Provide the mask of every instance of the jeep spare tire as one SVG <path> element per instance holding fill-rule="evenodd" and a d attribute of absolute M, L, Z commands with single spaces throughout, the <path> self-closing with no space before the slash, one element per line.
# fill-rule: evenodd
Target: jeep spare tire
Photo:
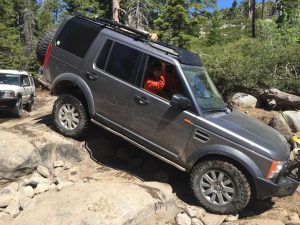
<path fill-rule="evenodd" d="M 42 35 L 37 44 L 36 52 L 37 54 L 37 61 L 42 65 L 44 62 L 45 56 L 49 45 L 52 40 L 57 29 L 55 27 L 53 30 L 53 28 L 49 30 Z"/>

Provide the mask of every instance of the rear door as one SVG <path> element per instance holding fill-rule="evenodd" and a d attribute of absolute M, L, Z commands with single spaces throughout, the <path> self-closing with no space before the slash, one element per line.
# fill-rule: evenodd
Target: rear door
<path fill-rule="evenodd" d="M 75 74 L 79 76 L 85 76 L 82 73 L 82 67 L 85 61 L 86 55 L 95 39 L 102 28 L 95 23 L 89 22 L 83 19 L 75 17 L 73 17 L 66 21 L 63 27 L 58 30 L 57 34 L 54 38 L 52 45 L 51 55 L 49 61 L 49 70 L 46 74 L 47 83 L 50 82 L 50 83 L 59 75 L 63 73 L 71 73 Z"/>
<path fill-rule="evenodd" d="M 143 55 L 140 51 L 129 45 L 115 41 L 107 37 L 102 37 L 97 39 L 93 46 L 101 51 L 94 51 L 98 54 L 94 54 L 92 59 L 87 60 L 88 63 L 85 68 L 85 79 L 91 89 L 94 99 L 96 114 L 96 120 L 102 123 L 110 126 L 114 126 L 115 129 L 122 129 L 126 122 L 129 98 L 132 94 L 134 87 L 134 85 Z"/>

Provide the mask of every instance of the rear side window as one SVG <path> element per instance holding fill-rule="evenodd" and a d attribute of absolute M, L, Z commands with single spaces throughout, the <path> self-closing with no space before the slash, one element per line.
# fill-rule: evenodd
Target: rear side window
<path fill-rule="evenodd" d="M 99 32 L 101 28 L 95 24 L 87 22 L 77 18 L 71 18 L 65 25 L 63 29 L 60 33 L 56 41 L 56 46 L 57 46 L 79 57 L 83 58 L 96 37 Z"/>
<path fill-rule="evenodd" d="M 130 47 L 123 45 L 119 43 L 113 43 L 109 40 L 108 40 L 102 50 L 98 59 L 97 60 L 96 64 L 98 68 L 103 69 L 107 72 L 125 81 L 133 83 L 136 77 L 136 76 L 142 56 L 141 52 Z M 109 56 L 107 63 L 106 61 L 109 54 Z M 112 47 L 111 51 L 110 49 L 111 45 Z M 110 50 L 110 55 L 109 53 Z"/>

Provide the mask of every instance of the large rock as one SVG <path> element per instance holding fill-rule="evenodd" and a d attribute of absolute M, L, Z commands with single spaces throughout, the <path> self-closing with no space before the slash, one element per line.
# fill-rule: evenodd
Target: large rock
<path fill-rule="evenodd" d="M 229 100 L 230 105 L 235 108 L 255 108 L 257 104 L 257 99 L 253 96 L 248 94 L 242 93 L 237 93 L 233 95 Z"/>
<path fill-rule="evenodd" d="M 260 215 L 262 217 L 267 218 L 271 218 L 280 221 L 285 224 L 300 224 L 300 220 L 298 214 L 294 212 L 291 212 L 281 208 L 274 208 L 272 209 L 267 211 Z"/>
<path fill-rule="evenodd" d="M 206 225 L 220 225 L 226 220 L 227 216 L 225 215 L 221 215 L 206 213 L 201 219 L 202 222 Z"/>
<path fill-rule="evenodd" d="M 175 220 L 176 224 L 179 225 L 190 225 L 192 224 L 192 220 L 191 219 L 187 214 L 188 213 L 180 213 L 176 215 Z"/>
<path fill-rule="evenodd" d="M 79 161 L 89 156 L 82 149 L 73 144 L 73 143 L 62 138 L 54 140 L 54 138 L 51 139 L 51 133 L 48 143 L 42 146 L 36 147 L 35 139 L 31 140 L 25 136 L 17 135 L 12 132 L 6 131 L 0 128 L 0 138 L 1 136 L 0 145 L 0 184 L 6 183 L 9 181 L 17 179 L 17 178 L 30 173 L 39 165 L 44 165 L 50 168 L 53 166 L 53 162 L 57 160 L 61 160 L 73 162 Z"/>
<path fill-rule="evenodd" d="M 270 126 L 271 126 L 282 134 L 286 139 L 290 139 L 290 138 L 292 135 L 293 134 L 290 128 L 285 119 L 280 113 L 276 113 L 272 120 L 271 119 Z"/>
<path fill-rule="evenodd" d="M 293 132 L 300 132 L 300 111 L 286 111 L 282 113 L 283 115 L 290 127 Z"/>
<path fill-rule="evenodd" d="M 14 224 L 23 225 L 33 224 L 38 225 L 55 225 L 59 224 L 63 225 L 76 224 L 102 225 L 111 224 L 115 225 L 122 224 L 137 224 L 141 222 L 145 222 L 153 216 L 160 213 L 165 216 L 161 218 L 174 218 L 177 211 L 170 186 L 157 183 L 144 183 L 138 184 L 106 181 L 104 182 L 93 182 L 87 183 L 78 183 L 68 187 L 58 192 L 48 192 L 35 197 L 36 201 L 35 205 L 26 209 L 14 220 Z M 6 225 L 10 225 L 8 222 Z"/>

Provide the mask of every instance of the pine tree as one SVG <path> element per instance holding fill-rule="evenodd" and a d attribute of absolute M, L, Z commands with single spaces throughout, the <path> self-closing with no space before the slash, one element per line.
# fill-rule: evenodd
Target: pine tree
<path fill-rule="evenodd" d="M 16 17 L 14 9 L 14 3 L 9 0 L 2 0 L 0 3 L 0 69 L 21 69 L 21 61 L 20 59 L 22 55 L 22 48 L 21 41 L 18 28 L 16 26 Z"/>
<path fill-rule="evenodd" d="M 208 34 L 208 39 L 207 41 L 208 45 L 221 44 L 223 42 L 223 38 L 220 27 L 221 27 L 221 15 L 218 9 L 214 9 L 216 10 L 213 12 L 212 20 L 212 24 L 209 35 Z"/>
<path fill-rule="evenodd" d="M 162 40 L 167 42 L 175 46 L 184 48 L 188 48 L 190 39 L 189 35 L 192 31 L 191 19 L 189 15 L 187 10 L 188 6 L 184 0 L 168 0 L 164 6 L 161 13 L 158 18 L 155 22 L 158 32 L 159 36 Z"/>

